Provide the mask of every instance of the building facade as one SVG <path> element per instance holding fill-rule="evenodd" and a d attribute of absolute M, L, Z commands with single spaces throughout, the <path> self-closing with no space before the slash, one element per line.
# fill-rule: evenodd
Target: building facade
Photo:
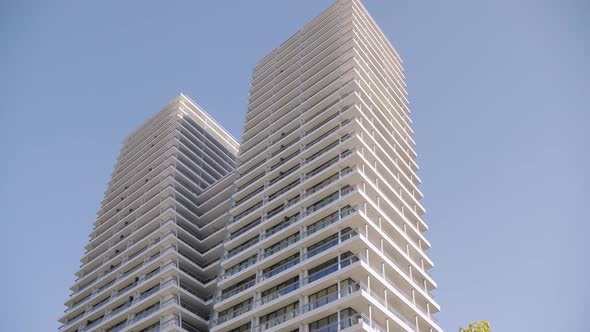
<path fill-rule="evenodd" d="M 184 94 L 175 99 L 125 140 L 68 301 L 60 332 L 105 332 L 208 331 L 216 332 L 263 331 L 414 331 L 443 332 L 433 315 L 441 309 L 431 294 L 436 285 L 429 272 L 433 264 L 426 251 L 431 247 L 424 234 L 429 229 L 424 220 L 416 157 L 401 59 L 359 0 L 339 0 L 260 61 L 254 69 L 241 146 L 216 122 Z"/>
<path fill-rule="evenodd" d="M 89 331 L 113 332 L 118 331 L 150 332 L 155 331 L 205 331 L 208 326 L 219 265 L 233 188 L 238 144 L 233 137 L 185 95 L 180 95 L 125 140 L 103 200 L 71 294 L 66 303 L 67 308 L 61 320 L 60 332 Z"/>
<path fill-rule="evenodd" d="M 210 331 L 249 331 L 442 331 L 433 316 L 440 309 L 430 292 L 437 286 L 428 271 L 434 266 L 426 251 L 431 245 L 423 234 L 428 228 L 422 217 L 424 209 L 420 203 L 419 179 L 401 59 L 360 2 L 356 0 L 339 0 L 255 65 L 249 102 L 240 150 L 236 186 L 215 299 Z"/>

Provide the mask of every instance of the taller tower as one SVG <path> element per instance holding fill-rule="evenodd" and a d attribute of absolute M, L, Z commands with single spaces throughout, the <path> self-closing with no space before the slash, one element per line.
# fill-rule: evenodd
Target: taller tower
<path fill-rule="evenodd" d="M 108 332 L 125 331 L 144 332 L 167 331 L 203 331 L 207 329 L 216 279 L 231 199 L 238 145 L 231 135 L 186 96 L 180 95 L 125 140 L 92 232 L 70 297 L 66 302 L 67 309 L 61 319 L 60 332 L 91 331 Z"/>
<path fill-rule="evenodd" d="M 427 271 L 434 266 L 426 251 L 431 246 L 423 234 L 428 228 L 422 218 L 423 212 L 411 125 L 401 59 L 360 2 L 356 0 L 340 0 L 274 50 L 255 67 L 239 158 L 238 174 L 228 230 L 215 299 L 211 331 L 333 331 L 351 328 L 372 331 L 442 331 L 432 315 L 440 309 L 430 292 L 437 285 Z"/>

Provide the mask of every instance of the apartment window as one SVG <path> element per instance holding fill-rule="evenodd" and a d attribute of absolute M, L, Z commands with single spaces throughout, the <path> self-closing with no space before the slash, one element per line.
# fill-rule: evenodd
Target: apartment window
<path fill-rule="evenodd" d="M 310 269 L 308 272 L 308 278 L 310 283 L 323 277 L 333 272 L 338 270 L 338 258 L 336 257 L 319 265 L 315 267 Z"/>
<path fill-rule="evenodd" d="M 308 234 L 312 234 L 325 227 L 331 224 L 339 219 L 338 211 L 336 211 L 329 215 L 308 226 L 307 228 L 307 232 Z"/>
<path fill-rule="evenodd" d="M 242 290 L 246 289 L 253 285 L 254 285 L 255 279 L 255 275 L 251 275 L 253 276 L 247 278 L 228 288 L 223 290 L 221 296 L 222 300 L 227 298 L 241 291 Z"/>
<path fill-rule="evenodd" d="M 259 201 L 259 202 L 255 204 L 249 208 L 239 214 L 234 217 L 235 222 L 236 221 L 247 215 L 258 208 L 262 206 L 262 201 Z"/>
<path fill-rule="evenodd" d="M 253 228 L 259 224 L 261 220 L 261 218 L 259 218 L 249 223 L 235 232 L 230 234 L 229 239 L 231 239 L 235 238 Z"/>
<path fill-rule="evenodd" d="M 352 308 L 348 308 L 343 310 L 340 312 L 340 329 L 344 329 L 353 325 L 357 322 L 356 319 L 357 312 L 353 309 Z"/>
<path fill-rule="evenodd" d="M 297 276 L 282 283 L 270 288 L 266 290 L 261 293 L 261 301 L 263 304 L 271 301 L 281 296 L 289 293 L 299 288 L 299 277 Z"/>
<path fill-rule="evenodd" d="M 236 273 L 255 263 L 257 259 L 257 255 L 254 255 L 250 257 L 231 267 L 225 271 L 226 276 L 227 275 L 231 275 Z"/>
<path fill-rule="evenodd" d="M 266 230 L 265 235 L 267 237 L 285 228 L 299 220 L 299 213 L 298 213 L 289 217 L 285 217 L 283 221 L 280 223 Z"/>
<path fill-rule="evenodd" d="M 309 332 L 334 332 L 338 330 L 338 314 L 336 313 L 318 320 L 313 322 L 309 324 Z"/>
<path fill-rule="evenodd" d="M 306 174 L 306 177 L 310 177 L 322 171 L 335 163 L 340 159 L 338 158 L 340 157 L 336 156 L 323 164 L 317 167 L 311 171 Z"/>
<path fill-rule="evenodd" d="M 306 195 L 310 195 L 322 189 L 328 185 L 336 181 L 339 177 L 339 173 L 336 173 L 317 184 L 310 188 L 306 190 Z"/>
<path fill-rule="evenodd" d="M 227 256 L 227 257 L 231 257 L 251 246 L 258 242 L 260 237 L 256 236 L 252 238 L 243 243 L 237 247 L 234 248 L 228 251 Z"/>
<path fill-rule="evenodd" d="M 218 323 L 222 323 L 237 316 L 250 310 L 252 306 L 252 298 L 238 304 L 219 313 Z"/>
<path fill-rule="evenodd" d="M 315 203 L 307 207 L 307 212 L 310 214 L 333 202 L 337 199 L 338 199 L 339 195 L 340 195 L 338 191 L 335 192 L 321 199 Z"/>
<path fill-rule="evenodd" d="M 316 321 L 309 324 L 309 332 L 333 332 L 344 329 L 351 326 L 355 323 L 354 319 L 357 313 L 354 309 L 348 308 L 340 311 L 340 321 L 338 321 L 338 313 L 333 314 Z"/>
<path fill-rule="evenodd" d="M 335 300 L 338 298 L 338 286 L 339 285 L 335 284 L 319 291 L 313 294 L 309 295 L 309 310 L 315 309 Z"/>
<path fill-rule="evenodd" d="M 349 251 L 345 253 L 340 255 L 340 268 L 343 268 L 349 265 L 358 260 L 358 258 L 351 252 Z"/>
<path fill-rule="evenodd" d="M 139 320 L 143 318 L 148 316 L 159 309 L 160 305 L 160 303 L 158 302 L 147 308 L 139 312 L 135 315 L 134 320 Z"/>
<path fill-rule="evenodd" d="M 263 274 L 264 278 L 269 278 L 295 265 L 299 262 L 299 253 L 297 253 L 293 255 L 263 270 Z"/>
<path fill-rule="evenodd" d="M 278 176 L 274 178 L 269 181 L 269 185 L 273 185 L 273 184 L 287 176 L 295 171 L 300 168 L 300 164 L 297 164 L 297 165 L 285 171 L 280 171 Z"/>
<path fill-rule="evenodd" d="M 265 249 L 264 253 L 264 257 L 267 257 L 285 248 L 298 241 L 300 237 L 300 233 L 296 233 L 284 239 Z"/>
<path fill-rule="evenodd" d="M 267 329 L 282 323 L 283 322 L 296 316 L 298 312 L 299 306 L 299 302 L 295 302 L 288 305 L 266 315 L 260 318 L 260 325 Z"/>
<path fill-rule="evenodd" d="M 338 244 L 339 238 L 338 234 L 336 233 L 312 245 L 307 248 L 308 252 L 308 257 L 312 257 L 316 255 L 337 244 Z"/>
<path fill-rule="evenodd" d="M 308 280 L 310 283 L 332 273 L 336 271 L 340 268 L 343 268 L 349 265 L 358 260 L 356 256 L 349 251 L 340 255 L 340 263 L 338 263 L 338 257 L 336 257 L 315 267 L 308 270 Z"/>

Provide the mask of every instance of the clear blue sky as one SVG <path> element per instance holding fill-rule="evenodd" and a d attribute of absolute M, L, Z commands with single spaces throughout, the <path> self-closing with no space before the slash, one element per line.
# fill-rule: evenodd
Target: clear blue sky
<path fill-rule="evenodd" d="M 472 320 L 489 319 L 496 331 L 587 331 L 590 261 L 586 238 L 590 232 L 588 216 L 589 199 L 590 5 L 586 0 L 528 0 L 466 1 L 365 0 L 365 4 L 404 59 L 425 198 L 436 278 L 440 286 L 435 296 L 443 308 L 438 318 L 446 331 L 452 331 Z M 123 138 L 181 91 L 191 96 L 239 139 L 252 69 L 257 61 L 329 5 L 333 0 L 167 1 L 31 1 L 1 0 L 0 5 L 0 204 L 2 227 L 1 255 L 2 271 L 1 331 L 54 331 L 95 216 Z"/>

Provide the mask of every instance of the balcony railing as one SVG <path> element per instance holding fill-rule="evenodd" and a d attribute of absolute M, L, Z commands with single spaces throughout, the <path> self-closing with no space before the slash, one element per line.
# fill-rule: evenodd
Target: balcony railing
<path fill-rule="evenodd" d="M 294 284 L 287 286 L 280 290 L 253 303 L 250 303 L 246 306 L 236 311 L 232 311 L 232 312 L 212 321 L 213 326 L 218 325 L 252 310 L 253 308 L 269 302 L 291 292 L 293 290 L 286 291 L 284 290 L 290 287 L 294 287 Z M 314 273 L 314 274 L 307 277 L 298 282 L 297 288 L 330 274 L 349 265 L 360 260 L 355 256 L 351 256 Z M 329 303 L 323 298 L 316 301 L 314 301 L 315 307 L 312 305 L 308 305 L 300 308 L 299 311 L 304 313 Z M 355 285 L 351 285 L 340 291 L 338 299 L 344 294 L 349 295 L 359 290 L 355 287 Z M 251 331 L 261 331 L 261 327 L 259 326 L 251 329 Z M 311 279 L 312 276 L 317 278 Z"/>
<path fill-rule="evenodd" d="M 304 183 L 312 177 L 330 166 L 342 160 L 352 154 L 356 150 L 352 149 L 353 150 L 347 150 L 341 153 L 339 157 L 335 157 L 329 161 L 329 164 L 325 164 L 321 166 L 320 165 L 321 169 L 317 169 L 313 170 L 311 176 L 308 172 L 308 175 L 304 177 Z M 329 148 L 325 148 L 321 150 L 319 156 L 316 152 L 316 158 L 323 154 L 328 152 L 332 148 L 339 144 L 332 144 Z M 351 170 L 349 168 L 345 168 L 341 176 L 348 174 Z M 234 219 L 229 221 L 227 225 L 231 225 L 239 220 Z M 269 214 L 263 217 L 260 217 L 260 221 L 264 220 L 269 218 Z M 346 134 L 344 140 L 352 136 Z M 242 211 L 240 219 L 244 216 Z M 231 236 L 232 240 L 234 238 L 233 233 Z M 251 212 L 251 208 L 247 209 Z M 305 194 L 302 198 L 306 197 Z"/>
<path fill-rule="evenodd" d="M 283 248 L 279 251 L 294 245 L 312 234 L 349 215 L 355 211 L 355 208 L 345 207 L 335 212 L 324 218 L 318 221 L 323 222 L 311 230 L 309 230 L 303 233 L 300 239 Z M 251 266 L 268 257 L 263 255 L 259 257 L 257 254 L 256 258 L 246 264 L 235 270 L 232 270 L 231 273 L 226 272 L 219 275 L 219 280 L 223 280 L 237 273 L 242 271 Z M 279 231 L 296 222 L 300 218 L 293 218 L 291 222 L 286 224 L 279 229 L 273 229 L 273 234 Z M 271 235 L 266 234 L 263 234 L 265 238 Z"/>
<path fill-rule="evenodd" d="M 352 284 L 340 290 L 316 300 L 290 312 L 286 313 L 271 320 L 265 322 L 261 324 L 256 328 L 252 329 L 255 331 L 262 331 L 266 330 L 283 323 L 291 319 L 300 315 L 316 309 L 342 298 L 346 297 L 353 294 L 361 289 L 361 284 Z"/>

